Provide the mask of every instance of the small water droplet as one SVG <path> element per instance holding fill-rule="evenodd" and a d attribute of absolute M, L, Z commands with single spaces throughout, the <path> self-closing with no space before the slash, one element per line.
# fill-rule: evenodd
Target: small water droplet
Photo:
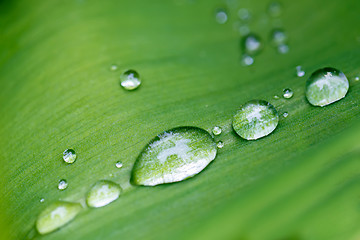
<path fill-rule="evenodd" d="M 221 149 L 222 148 L 224 147 L 224 142 L 220 141 L 218 141 L 217 144 L 217 148 Z"/>
<path fill-rule="evenodd" d="M 215 136 L 219 135 L 223 132 L 222 131 L 221 127 L 217 126 L 215 126 L 212 130 L 212 131 Z"/>
<path fill-rule="evenodd" d="M 277 95 L 274 95 L 273 97 L 274 99 L 278 99 L 281 98 Z"/>
<path fill-rule="evenodd" d="M 360 79 L 357 75 L 354 79 L 355 81 L 359 81 Z"/>
<path fill-rule="evenodd" d="M 291 98 L 293 95 L 293 91 L 289 88 L 287 88 L 283 90 L 283 97 L 287 99 Z"/>
<path fill-rule="evenodd" d="M 250 140 L 254 140 L 266 136 L 275 130 L 278 124 L 279 116 L 274 106 L 267 102 L 263 100 L 253 100 L 244 104 L 236 113 L 233 118 L 233 123 L 232 121 L 233 128 L 238 135 L 245 139 Z"/>
<path fill-rule="evenodd" d="M 100 180 L 94 184 L 88 193 L 86 198 L 86 202 L 89 207 L 98 208 L 98 207 L 102 207 L 116 200 L 120 195 L 122 191 L 122 188 L 117 184 L 111 181 L 105 180 Z"/>
<path fill-rule="evenodd" d="M 277 49 L 278 49 L 278 52 L 282 54 L 285 54 L 289 52 L 289 46 L 286 44 L 280 44 Z"/>
<path fill-rule="evenodd" d="M 61 179 L 58 184 L 58 189 L 61 190 L 65 190 L 67 188 L 68 184 L 66 180 L 65 179 Z"/>
<path fill-rule="evenodd" d="M 301 66 L 296 66 L 296 72 L 298 77 L 303 77 L 305 75 L 305 71 L 303 71 Z"/>
<path fill-rule="evenodd" d="M 111 72 L 112 71 L 116 71 L 118 68 L 119 67 L 115 64 L 112 64 L 110 67 Z"/>
<path fill-rule="evenodd" d="M 344 98 L 347 93 L 349 88 L 349 84 L 348 80 L 344 74 L 344 73 L 334 68 L 323 68 L 319 69 L 312 74 L 307 81 L 306 86 L 306 96 L 309 103 L 315 106 L 320 106 L 322 107 L 330 104 Z"/>
<path fill-rule="evenodd" d="M 243 52 L 243 54 L 252 55 L 259 53 L 262 47 L 262 43 L 260 37 L 255 34 L 251 33 L 247 35 L 243 37 L 242 37 L 240 45 Z"/>
<path fill-rule="evenodd" d="M 120 77 L 120 83 L 123 88 L 127 90 L 133 90 L 139 87 L 141 83 L 140 77 L 138 73 L 134 70 L 126 70 Z"/>
<path fill-rule="evenodd" d="M 254 59 L 250 56 L 245 54 L 242 56 L 242 61 L 241 61 L 243 66 L 249 66 L 253 64 L 254 63 Z"/>
<path fill-rule="evenodd" d="M 76 155 L 75 151 L 72 149 L 66 149 L 63 153 L 63 159 L 65 162 L 70 164 L 75 162 L 77 156 Z"/>
<path fill-rule="evenodd" d="M 277 46 L 282 44 L 286 44 L 286 43 L 288 39 L 288 38 L 284 30 L 280 29 L 274 29 L 271 34 L 271 39 L 273 44 Z"/>
<path fill-rule="evenodd" d="M 273 2 L 269 4 L 268 9 L 268 14 L 272 17 L 279 17 L 282 13 L 282 5 L 278 2 Z"/>
<path fill-rule="evenodd" d="M 59 201 L 50 205 L 41 212 L 38 217 L 36 221 L 36 227 L 37 231 L 41 234 L 46 234 L 51 232 L 61 227 L 69 222 L 76 217 L 81 210 L 82 209 L 81 204 L 61 201 Z"/>
<path fill-rule="evenodd" d="M 216 20 L 219 24 L 223 24 L 227 22 L 228 18 L 227 11 L 226 13 L 225 9 L 218 9 L 215 14 Z"/>
<path fill-rule="evenodd" d="M 250 20 L 251 16 L 251 15 L 248 9 L 244 8 L 242 8 L 238 10 L 238 16 L 242 21 L 246 21 Z"/>
<path fill-rule="evenodd" d="M 250 29 L 248 25 L 240 25 L 238 29 L 239 32 L 241 36 L 244 36 L 250 33 Z"/>
<path fill-rule="evenodd" d="M 284 111 L 283 116 L 285 119 L 288 115 L 288 113 L 286 112 L 285 113 Z"/>
<path fill-rule="evenodd" d="M 122 168 L 123 164 L 123 163 L 119 161 L 118 162 L 117 161 L 115 165 L 116 167 L 117 168 Z"/>
<path fill-rule="evenodd" d="M 46 200 L 43 198 L 42 198 L 40 199 L 40 203 L 42 203 Z"/>
<path fill-rule="evenodd" d="M 132 176 L 131 183 L 138 185 L 153 186 L 159 184 L 177 182 L 190 178 L 202 171 L 210 162 L 214 160 L 217 152 L 216 145 L 211 135 L 205 130 L 195 127 L 179 127 L 164 132 L 160 134 L 152 140 L 140 154 L 135 163 L 132 172 Z"/>

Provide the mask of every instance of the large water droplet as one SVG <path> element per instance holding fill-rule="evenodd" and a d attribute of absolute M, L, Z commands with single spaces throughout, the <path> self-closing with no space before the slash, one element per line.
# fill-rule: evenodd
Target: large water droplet
<path fill-rule="evenodd" d="M 94 184 L 88 193 L 86 198 L 86 202 L 89 207 L 91 207 L 96 208 L 105 206 L 114 201 L 119 197 L 122 190 L 120 186 L 117 184 L 111 181 L 105 180 L 100 180 Z"/>
<path fill-rule="evenodd" d="M 177 182 L 192 177 L 200 172 L 215 158 L 217 151 L 216 145 L 210 134 L 205 130 L 195 127 L 180 127 L 163 132 L 153 139 L 140 154 L 135 163 L 132 173 L 132 180 L 133 184 L 151 186 L 166 183 Z"/>
<path fill-rule="evenodd" d="M 289 88 L 287 88 L 283 90 L 283 97 L 287 99 L 291 98 L 293 95 L 293 91 Z"/>
<path fill-rule="evenodd" d="M 65 190 L 67 188 L 68 184 L 66 180 L 65 179 L 61 179 L 58 184 L 58 189 L 61 190 Z"/>
<path fill-rule="evenodd" d="M 61 201 L 59 201 L 50 205 L 41 212 L 38 217 L 36 221 L 36 229 L 40 234 L 44 234 L 49 233 L 61 227 L 69 222 L 76 217 L 76 215 L 82 210 L 81 204 Z"/>
<path fill-rule="evenodd" d="M 215 136 L 219 135 L 223 132 L 222 131 L 221 127 L 217 126 L 215 126 L 212 130 L 212 131 Z"/>
<path fill-rule="evenodd" d="M 303 77 L 305 75 L 305 71 L 303 71 L 301 66 L 296 66 L 296 75 L 299 77 Z"/>
<path fill-rule="evenodd" d="M 126 70 L 120 77 L 120 83 L 123 88 L 127 90 L 133 90 L 139 87 L 141 83 L 140 77 L 138 73 L 134 70 Z"/>
<path fill-rule="evenodd" d="M 311 75 L 307 81 L 306 86 L 306 95 L 307 99 L 312 105 L 317 106 L 325 106 L 344 98 L 349 88 L 349 84 L 348 80 L 344 74 L 344 73 L 336 69 L 332 68 L 324 68 L 316 71 Z"/>
<path fill-rule="evenodd" d="M 274 131 L 278 124 L 279 119 L 279 115 L 274 106 L 267 102 L 263 100 L 253 100 L 244 104 L 236 113 L 233 118 L 233 123 L 232 121 L 233 128 L 238 135 L 245 139 L 250 140 L 254 140 L 265 136 L 269 134 Z"/>
<path fill-rule="evenodd" d="M 227 22 L 228 18 L 227 13 L 224 9 L 220 9 L 216 10 L 215 16 L 216 20 L 219 24 L 223 24 Z"/>
<path fill-rule="evenodd" d="M 254 55 L 260 52 L 262 45 L 260 37 L 255 34 L 254 34 L 251 33 L 246 36 L 244 36 L 241 40 L 241 48 L 243 52 L 243 54 Z"/>
<path fill-rule="evenodd" d="M 66 149 L 63 153 L 63 159 L 66 163 L 70 163 L 70 164 L 75 162 L 77 156 L 76 155 L 75 151 L 72 149 Z"/>

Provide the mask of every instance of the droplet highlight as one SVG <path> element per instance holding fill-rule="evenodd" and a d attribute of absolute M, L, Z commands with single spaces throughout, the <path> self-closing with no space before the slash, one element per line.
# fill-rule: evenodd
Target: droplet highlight
<path fill-rule="evenodd" d="M 236 113 L 233 118 L 232 124 L 235 131 L 239 136 L 247 140 L 255 140 L 268 135 L 275 130 L 277 126 L 279 121 L 279 117 L 278 113 L 273 105 L 263 100 L 251 100 L 243 105 Z"/>
<path fill-rule="evenodd" d="M 283 97 L 286 99 L 292 98 L 293 94 L 293 91 L 289 88 L 287 88 L 283 90 Z"/>
<path fill-rule="evenodd" d="M 65 190 L 68 186 L 68 184 L 66 180 L 65 179 L 61 179 L 58 184 L 58 189 L 61 190 Z"/>
<path fill-rule="evenodd" d="M 208 132 L 200 128 L 194 127 L 179 127 L 164 132 L 160 134 L 151 141 L 139 155 L 133 167 L 131 182 L 137 185 L 153 186 L 166 183 L 178 182 L 194 176 L 203 170 L 209 163 L 215 159 L 217 152 L 217 148 L 213 138 Z"/>
<path fill-rule="evenodd" d="M 66 163 L 70 163 L 68 164 L 74 163 L 77 157 L 75 151 L 72 149 L 66 149 L 63 153 L 63 159 Z"/>
<path fill-rule="evenodd" d="M 141 82 L 139 74 L 134 70 L 126 70 L 120 77 L 120 83 L 122 87 L 126 90 L 134 90 L 138 88 L 141 84 Z"/>
<path fill-rule="evenodd" d="M 349 82 L 344 73 L 334 68 L 326 67 L 328 68 L 323 68 L 316 71 L 310 76 L 306 83 L 306 97 L 310 104 L 323 107 L 344 98 L 348 91 L 349 87 Z"/>
<path fill-rule="evenodd" d="M 216 136 L 221 134 L 222 132 L 222 128 L 218 126 L 216 126 L 212 129 L 212 133 Z"/>
<path fill-rule="evenodd" d="M 105 180 L 101 180 L 97 182 L 91 187 L 91 188 L 86 197 L 86 202 L 88 206 L 93 208 L 97 208 L 105 206 L 119 198 L 120 195 L 122 191 L 122 188 L 117 184 L 111 181 Z"/>

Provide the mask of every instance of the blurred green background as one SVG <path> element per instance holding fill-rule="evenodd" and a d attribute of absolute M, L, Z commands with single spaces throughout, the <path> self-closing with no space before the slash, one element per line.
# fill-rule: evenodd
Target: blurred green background
<path fill-rule="evenodd" d="M 360 83 L 353 80 L 360 75 L 360 0 L 326 0 L 280 1 L 283 7 L 281 16 L 272 19 L 267 13 L 269 0 L 220 1 L 194 0 L 143 1 L 137 0 L 102 1 L 88 0 L 1 0 L 0 5 L 0 180 L 0 239 L 185 239 L 306 240 L 360 240 Z M 225 130 L 216 140 L 222 140 L 226 146 L 219 150 L 215 161 L 196 177 L 179 183 L 150 187 L 134 187 L 129 184 L 132 165 L 142 149 L 156 134 L 178 126 L 197 126 L 210 131 L 216 124 Z M 76 219 L 56 232 L 42 236 L 35 233 L 34 224 L 38 213 L 55 200 L 81 201 L 91 185 L 99 179 L 107 179 L 117 182 L 125 189 L 119 200 L 103 208 L 83 211 Z M 272 103 L 280 113 L 289 112 L 289 117 L 280 119 L 279 127 L 269 136 L 256 141 L 246 141 L 237 136 L 231 128 L 231 118 L 240 105 L 251 99 L 263 99 Z M 305 81 L 314 70 L 325 66 L 335 67 L 343 71 L 350 81 L 350 89 L 345 99 L 323 108 L 313 107 L 305 100 Z M 247 8 L 253 16 L 247 25 L 264 40 L 264 48 L 251 67 L 243 67 L 240 62 L 238 22 L 237 10 Z M 125 92 L 119 85 L 119 75 L 128 68 L 138 70 L 143 82 L 140 88 L 133 92 Z M 279 54 L 270 44 L 270 33 L 275 26 L 281 26 L 288 34 L 290 51 L 286 54 Z M 78 155 L 77 162 L 67 166 L 62 160 L 62 152 L 68 148 L 74 148 Z M 219 7 L 228 11 L 228 20 L 224 25 L 215 22 L 215 12 Z M 295 93 L 291 99 L 273 99 L 273 95 L 281 95 L 283 88 L 291 88 Z M 61 178 L 66 178 L 70 186 L 64 191 L 57 190 L 57 183 Z M 295 68 L 299 64 L 307 72 L 304 78 L 297 78 Z M 116 161 L 123 161 L 123 169 L 115 168 Z M 111 63 L 119 66 L 118 71 L 110 71 Z"/>

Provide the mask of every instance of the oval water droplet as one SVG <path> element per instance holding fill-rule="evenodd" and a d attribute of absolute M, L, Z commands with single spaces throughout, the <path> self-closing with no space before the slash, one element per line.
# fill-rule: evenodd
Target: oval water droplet
<path fill-rule="evenodd" d="M 296 66 L 296 75 L 299 77 L 303 77 L 305 75 L 305 71 L 303 71 L 301 66 Z"/>
<path fill-rule="evenodd" d="M 242 38 L 240 43 L 243 54 L 251 55 L 255 55 L 259 53 L 261 51 L 262 47 L 262 43 L 260 37 L 255 34 L 251 33 Z"/>
<path fill-rule="evenodd" d="M 287 88 L 283 90 L 283 97 L 287 99 L 291 98 L 293 95 L 293 91 L 289 88 Z"/>
<path fill-rule="evenodd" d="M 320 106 L 322 107 L 330 104 L 344 98 L 347 93 L 349 88 L 349 84 L 348 80 L 344 74 L 344 73 L 334 68 L 323 68 L 316 71 L 311 75 L 307 81 L 306 86 L 306 96 L 309 103 L 315 106 Z"/>
<path fill-rule="evenodd" d="M 238 135 L 245 139 L 250 140 L 255 140 L 268 135 L 269 134 L 274 131 L 278 124 L 279 119 L 279 115 L 274 106 L 267 102 L 263 100 L 251 100 L 243 105 L 236 113 L 233 118 L 233 123 L 232 121 L 233 128 Z"/>
<path fill-rule="evenodd" d="M 126 90 L 134 90 L 138 88 L 141 84 L 141 82 L 139 74 L 134 70 L 126 70 L 120 77 L 120 83 L 122 87 Z"/>
<path fill-rule="evenodd" d="M 41 234 L 46 234 L 51 232 L 61 227 L 69 222 L 76 217 L 76 215 L 82 210 L 81 204 L 61 201 L 59 201 L 50 205 L 41 212 L 38 217 L 36 221 L 36 227 L 37 231 Z"/>
<path fill-rule="evenodd" d="M 115 165 L 116 167 L 117 168 L 122 168 L 123 164 L 123 163 L 119 161 L 118 162 L 117 161 Z"/>
<path fill-rule="evenodd" d="M 219 9 L 217 10 L 216 11 L 215 16 L 216 20 L 219 24 L 223 24 L 227 22 L 228 18 L 227 11 L 226 13 L 225 9 Z"/>
<path fill-rule="evenodd" d="M 277 95 L 274 95 L 273 97 L 274 99 L 278 99 L 281 98 Z"/>
<path fill-rule="evenodd" d="M 65 179 L 61 179 L 58 184 L 58 189 L 61 190 L 65 190 L 67 188 L 68 184 L 66 180 Z"/>
<path fill-rule="evenodd" d="M 122 188 L 117 184 L 111 181 L 105 180 L 100 180 L 94 184 L 88 193 L 86 198 L 86 202 L 89 207 L 98 208 L 98 207 L 102 207 L 116 200 L 120 195 L 122 191 Z"/>
<path fill-rule="evenodd" d="M 254 63 L 254 59 L 250 56 L 246 54 L 245 53 L 242 57 L 242 60 L 241 61 L 243 66 L 249 66 L 253 64 Z"/>
<path fill-rule="evenodd" d="M 65 162 L 70 164 L 75 162 L 77 156 L 76 155 L 75 151 L 72 149 L 66 149 L 63 153 L 63 159 Z"/>
<path fill-rule="evenodd" d="M 224 142 L 220 141 L 218 141 L 217 144 L 217 148 L 221 149 L 222 148 L 224 147 Z"/>
<path fill-rule="evenodd" d="M 221 134 L 222 132 L 222 128 L 218 126 L 216 126 L 212 129 L 212 133 L 216 136 Z"/>
<path fill-rule="evenodd" d="M 140 154 L 135 163 L 132 172 L 132 183 L 138 185 L 152 186 L 165 183 L 179 182 L 195 175 L 202 171 L 216 156 L 217 150 L 214 140 L 208 132 L 200 128 L 194 127 L 179 127 L 164 132 L 160 134 L 152 140 Z"/>

